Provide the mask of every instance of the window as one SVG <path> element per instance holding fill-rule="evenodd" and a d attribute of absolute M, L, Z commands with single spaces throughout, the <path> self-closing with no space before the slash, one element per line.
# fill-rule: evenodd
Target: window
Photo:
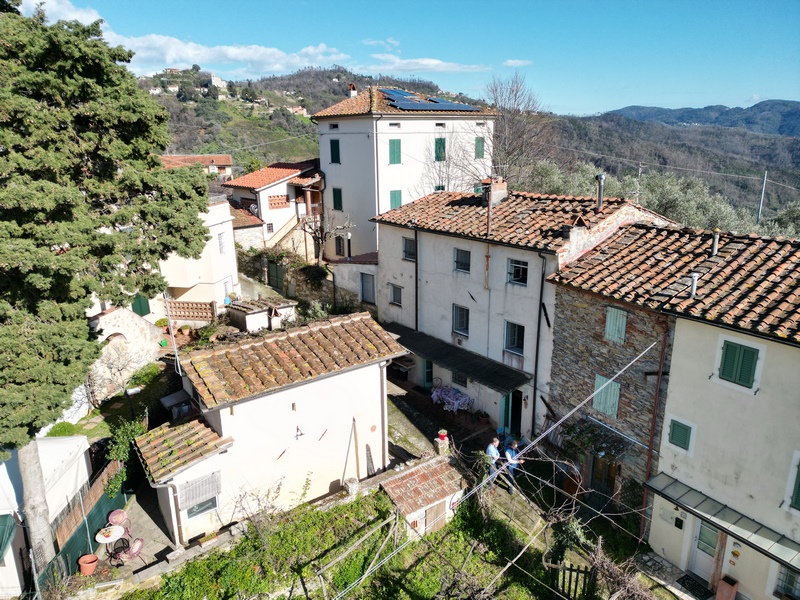
<path fill-rule="evenodd" d="M 443 162 L 446 158 L 446 142 L 445 138 L 435 138 L 435 162 Z"/>
<path fill-rule="evenodd" d="M 595 395 L 593 399 L 593 406 L 596 410 L 614 418 L 617 418 L 620 390 L 620 384 L 614 381 L 610 383 L 600 391 L 600 389 L 610 380 L 600 375 L 596 375 L 595 382 Z"/>
<path fill-rule="evenodd" d="M 389 164 L 401 164 L 401 139 L 389 139 Z"/>
<path fill-rule="evenodd" d="M 443 122 L 437 122 L 436 124 L 435 122 L 435 127 L 438 128 L 445 128 L 445 123 Z"/>
<path fill-rule="evenodd" d="M 463 374 L 456 371 L 452 371 L 451 380 L 452 384 L 460 386 L 466 388 L 468 384 L 467 376 Z"/>
<path fill-rule="evenodd" d="M 456 333 L 467 336 L 469 335 L 469 309 L 455 304 L 453 304 L 452 317 L 452 330 Z"/>
<path fill-rule="evenodd" d="M 792 597 L 800 597 L 800 572 L 788 568 L 780 564 L 775 592 L 776 596 L 781 597 L 785 595 Z"/>
<path fill-rule="evenodd" d="M 691 427 L 674 419 L 670 421 L 669 434 L 669 442 L 672 444 L 685 450 L 689 450 L 691 435 Z"/>
<path fill-rule="evenodd" d="M 274 227 L 273 223 L 267 223 L 266 225 L 266 229 L 268 233 L 273 233 L 274 231 Z"/>
<path fill-rule="evenodd" d="M 390 304 L 402 306 L 402 287 L 390 283 Z"/>
<path fill-rule="evenodd" d="M 395 128 L 399 129 L 401 126 L 402 125 L 398 122 L 390 122 L 389 125 L 390 128 Z"/>
<path fill-rule="evenodd" d="M 476 125 L 478 127 L 484 127 L 485 125 L 485 123 L 483 122 L 477 122 Z"/>
<path fill-rule="evenodd" d="M 454 250 L 454 270 L 468 273 L 470 270 L 471 255 L 470 251 L 465 250 L 456 248 Z"/>
<path fill-rule="evenodd" d="M 483 137 L 475 137 L 475 159 L 483 159 L 485 153 L 484 149 L 485 143 Z"/>
<path fill-rule="evenodd" d="M 338 235 L 335 238 L 335 252 L 337 256 L 345 256 L 345 241 L 344 236 Z"/>
<path fill-rule="evenodd" d="M 375 300 L 374 275 L 366 273 L 361 273 L 361 299 L 363 303 L 375 304 Z"/>
<path fill-rule="evenodd" d="M 606 340 L 623 343 L 625 339 L 627 320 L 627 312 L 613 307 L 607 307 L 606 312 L 606 319 L 604 336 Z"/>
<path fill-rule="evenodd" d="M 393 209 L 399 208 L 402 204 L 402 190 L 391 190 L 390 193 L 390 208 Z"/>
<path fill-rule="evenodd" d="M 333 209 L 339 211 L 343 210 L 342 191 L 340 188 L 333 188 Z"/>
<path fill-rule="evenodd" d="M 473 192 L 477 194 L 482 194 L 483 190 L 483 186 L 481 185 L 477 185 L 473 187 Z"/>
<path fill-rule="evenodd" d="M 445 190 L 445 186 L 443 185 L 437 185 L 434 187 L 434 191 L 436 192 Z"/>
<path fill-rule="evenodd" d="M 149 305 L 149 301 L 141 295 L 137 294 L 134 298 L 132 303 L 131 310 L 136 314 L 140 316 L 144 316 L 149 315 L 151 311 Z"/>
<path fill-rule="evenodd" d="M 506 321 L 505 326 L 505 350 L 518 354 L 523 354 L 524 348 L 524 326 Z"/>
<path fill-rule="evenodd" d="M 213 497 L 192 506 L 187 509 L 187 518 L 192 520 L 192 518 L 206 513 L 217 508 L 217 498 Z"/>
<path fill-rule="evenodd" d="M 526 286 L 528 277 L 528 265 L 527 261 L 522 261 L 514 259 L 509 259 L 508 264 L 508 282 L 513 284 Z"/>
<path fill-rule="evenodd" d="M 330 145 L 331 163 L 341 164 L 340 155 L 340 141 L 337 139 L 330 140 Z"/>
<path fill-rule="evenodd" d="M 339 129 L 339 125 L 334 123 L 330 123 L 332 124 L 329 124 L 329 130 L 337 130 Z"/>
<path fill-rule="evenodd" d="M 223 233 L 219 233 L 218 236 L 218 241 L 219 251 L 220 255 L 224 255 L 226 252 L 226 245 L 225 234 Z"/>
<path fill-rule="evenodd" d="M 722 353 L 722 357 L 719 370 L 719 378 L 749 388 L 753 386 L 759 351 L 756 349 L 726 340 L 723 345 Z"/>
<path fill-rule="evenodd" d="M 404 236 L 402 250 L 403 254 L 403 259 L 412 261 L 416 261 L 416 241 L 411 238 L 405 238 Z"/>
<path fill-rule="evenodd" d="M 223 286 L 224 296 L 226 296 L 226 297 L 230 294 L 231 290 L 230 282 L 226 280 L 226 281 L 223 282 Z"/>
<path fill-rule="evenodd" d="M 800 510 L 800 463 L 798 463 L 795 478 L 794 486 L 790 504 L 791 507 L 795 509 Z"/>

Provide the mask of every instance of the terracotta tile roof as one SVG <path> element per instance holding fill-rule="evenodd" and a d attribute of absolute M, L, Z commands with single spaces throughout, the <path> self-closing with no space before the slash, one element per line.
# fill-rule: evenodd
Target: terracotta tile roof
<path fill-rule="evenodd" d="M 230 211 L 233 218 L 232 225 L 234 229 L 239 228 L 257 226 L 263 225 L 264 222 L 260 218 L 253 214 L 247 209 L 231 205 Z"/>
<path fill-rule="evenodd" d="M 479 111 L 472 111 L 468 110 L 462 111 L 404 110 L 391 106 L 385 94 L 377 86 L 370 86 L 359 93 L 354 97 L 350 97 L 313 115 L 314 119 L 330 117 L 382 114 L 409 115 L 454 116 L 491 117 L 497 114 L 492 110 L 484 107 Z M 415 95 L 411 99 L 427 100 L 427 96 L 411 92 Z"/>
<path fill-rule="evenodd" d="M 591 229 L 619 211 L 628 212 L 630 217 L 621 221 L 630 223 L 642 220 L 643 216 L 651 215 L 668 224 L 666 219 L 631 203 L 622 198 L 605 198 L 600 213 L 595 213 L 596 198 L 549 195 L 509 191 L 508 197 L 492 208 L 492 222 L 490 236 L 486 236 L 487 222 L 487 207 L 483 203 L 481 193 L 437 192 L 372 218 L 379 223 L 442 233 L 532 249 L 554 251 L 570 242 L 562 237 L 562 226 L 580 224 Z"/>
<path fill-rule="evenodd" d="M 550 281 L 644 307 L 800 343 L 800 240 L 720 233 L 717 256 L 712 256 L 713 232 L 684 229 L 667 229 L 640 225 L 621 228 L 607 240 L 550 277 Z M 691 273 L 699 273 L 695 298 L 691 298 Z"/>
<path fill-rule="evenodd" d="M 400 510 L 403 515 L 407 516 L 434 504 L 465 488 L 466 486 L 461 473 L 445 458 L 431 460 L 415 467 L 396 477 L 384 482 L 382 486 L 393 502 Z"/>
<path fill-rule="evenodd" d="M 279 307 L 288 307 L 297 305 L 297 301 L 287 300 L 281 299 L 275 299 L 237 300 L 232 302 L 229 306 L 229 310 L 237 310 L 247 314 L 254 314 L 264 312 L 277 312 Z"/>
<path fill-rule="evenodd" d="M 212 165 L 228 167 L 233 165 L 233 160 L 231 155 L 164 155 L 160 157 L 165 168 L 176 168 L 188 166 L 195 164 L 200 164 L 206 167 Z"/>
<path fill-rule="evenodd" d="M 276 163 L 240 177 L 232 180 L 223 184 L 225 187 L 250 189 L 257 190 L 285 179 L 298 175 L 315 167 L 313 162 L 307 163 Z"/>
<path fill-rule="evenodd" d="M 326 262 L 333 265 L 338 264 L 378 264 L 378 251 L 371 252 L 353 256 L 349 259 L 346 257 L 339 257 L 327 259 Z"/>
<path fill-rule="evenodd" d="M 181 362 L 185 374 L 190 380 L 202 401 L 209 408 L 249 398 L 267 395 L 286 387 L 308 382 L 318 377 L 344 371 L 403 354 L 408 352 L 374 321 L 367 312 L 335 318 L 241 342 L 190 352 Z"/>
<path fill-rule="evenodd" d="M 134 443 L 149 480 L 155 484 L 168 479 L 192 465 L 230 446 L 233 442 L 232 438 L 222 439 L 206 422 L 199 418 L 191 420 L 164 424 L 134 439 Z"/>
<path fill-rule="evenodd" d="M 320 181 L 322 177 L 320 173 L 314 173 L 306 177 L 301 176 L 295 177 L 286 182 L 291 185 L 301 186 L 304 187 Z"/>

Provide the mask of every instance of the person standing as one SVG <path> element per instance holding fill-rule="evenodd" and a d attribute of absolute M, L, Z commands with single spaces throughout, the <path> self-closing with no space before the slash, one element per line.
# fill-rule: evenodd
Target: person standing
<path fill-rule="evenodd" d="M 509 477 L 509 493 L 512 493 L 512 488 L 515 482 L 515 472 L 518 465 L 524 463 L 524 459 L 517 459 L 518 451 L 518 443 L 516 440 L 512 440 L 505 451 L 505 457 L 508 464 L 507 468 Z"/>
<path fill-rule="evenodd" d="M 487 447 L 486 452 L 489 459 L 489 478 L 488 489 L 492 492 L 494 489 L 494 479 L 497 473 L 497 462 L 500 457 L 499 449 L 498 448 L 500 443 L 498 438 L 495 436 Z"/>

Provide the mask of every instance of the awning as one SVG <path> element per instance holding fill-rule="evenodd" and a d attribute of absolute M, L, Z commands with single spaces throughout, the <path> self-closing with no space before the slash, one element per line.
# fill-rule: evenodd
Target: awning
<path fill-rule="evenodd" d="M 800 544 L 728 507 L 697 490 L 686 485 L 664 473 L 661 472 L 644 484 L 651 490 L 690 513 L 710 523 L 730 536 L 746 544 L 750 547 L 789 568 L 800 571 Z"/>
<path fill-rule="evenodd" d="M 419 357 L 429 360 L 442 367 L 464 375 L 477 382 L 503 394 L 507 394 L 530 382 L 533 376 L 493 360 L 396 323 L 382 323 L 382 327 L 396 337 L 397 341 Z"/>
<path fill-rule="evenodd" d="M 16 523 L 12 514 L 4 514 L 0 516 L 0 560 L 1 562 L 12 542 L 16 532 Z"/>

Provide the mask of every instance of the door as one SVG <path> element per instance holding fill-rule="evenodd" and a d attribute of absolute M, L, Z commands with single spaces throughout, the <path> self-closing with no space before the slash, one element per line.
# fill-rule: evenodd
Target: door
<path fill-rule="evenodd" d="M 361 299 L 363 303 L 375 304 L 375 294 L 374 275 L 366 273 L 361 273 Z"/>
<path fill-rule="evenodd" d="M 423 380 L 422 384 L 425 389 L 431 389 L 433 386 L 433 362 L 429 360 L 425 359 L 423 362 Z"/>
<path fill-rule="evenodd" d="M 690 565 L 689 570 L 700 577 L 707 582 L 710 581 L 714 566 L 714 557 L 716 553 L 719 536 L 719 530 L 706 522 L 698 519 L 699 522 L 695 530 L 694 540 Z"/>
<path fill-rule="evenodd" d="M 516 438 L 520 438 L 521 427 L 522 405 L 522 391 L 516 390 L 510 395 L 503 395 L 501 424 L 506 428 L 508 434 Z"/>
<path fill-rule="evenodd" d="M 425 534 L 427 534 L 438 530 L 444 527 L 445 523 L 445 513 L 446 509 L 445 502 L 442 501 L 426 509 L 425 514 Z"/>
<path fill-rule="evenodd" d="M 591 489 L 597 493 L 591 496 L 592 505 L 600 508 L 604 508 L 610 503 L 614 493 L 615 483 L 617 468 L 613 462 L 601 456 L 593 455 L 592 460 Z"/>
<path fill-rule="evenodd" d="M 282 291 L 283 289 L 283 283 L 284 269 L 282 264 L 275 263 L 270 261 L 268 264 L 268 273 L 267 282 L 269 286 Z"/>

